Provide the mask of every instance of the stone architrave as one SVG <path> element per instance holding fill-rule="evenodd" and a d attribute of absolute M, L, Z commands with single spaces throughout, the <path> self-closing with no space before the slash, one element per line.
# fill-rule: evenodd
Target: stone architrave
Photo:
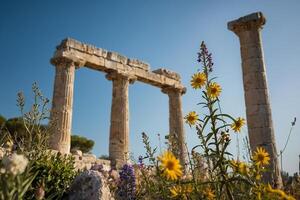
<path fill-rule="evenodd" d="M 172 147 L 175 154 L 179 159 L 181 164 L 185 169 L 186 167 L 187 151 L 185 143 L 185 138 L 184 127 L 182 109 L 182 104 L 181 97 L 186 91 L 186 89 L 179 89 L 168 87 L 162 89 L 162 92 L 168 95 L 169 99 L 169 133 L 171 138 L 176 140 Z"/>
<path fill-rule="evenodd" d="M 244 90 L 246 109 L 247 121 L 250 144 L 253 153 L 257 147 L 264 147 L 269 154 L 271 159 L 269 167 L 270 171 L 265 173 L 263 178 L 265 182 L 268 182 L 278 187 L 282 187 L 282 182 L 278 163 L 276 145 L 274 133 L 269 95 L 267 84 L 266 71 L 264 60 L 263 49 L 262 45 L 261 32 L 262 27 L 265 23 L 265 18 L 261 12 L 256 12 L 228 23 L 228 29 L 234 32 L 239 37 L 242 63 Z"/>
<path fill-rule="evenodd" d="M 53 97 L 50 123 L 52 127 L 52 133 L 50 137 L 50 145 L 51 149 L 56 150 L 62 153 L 70 153 L 70 143 L 71 133 L 72 117 L 73 95 L 74 82 L 75 64 L 74 62 L 63 58 L 58 59 L 52 59 L 51 62 L 55 67 L 55 77 Z"/>
<path fill-rule="evenodd" d="M 129 147 L 129 103 L 128 94 L 129 84 L 134 82 L 135 78 L 121 73 L 115 72 L 111 72 L 106 75 L 107 80 L 112 80 L 113 84 L 112 96 L 111 117 L 110 131 L 109 144 L 109 156 L 111 161 L 112 167 L 116 168 L 120 168 L 124 164 L 125 164 L 128 159 Z"/>

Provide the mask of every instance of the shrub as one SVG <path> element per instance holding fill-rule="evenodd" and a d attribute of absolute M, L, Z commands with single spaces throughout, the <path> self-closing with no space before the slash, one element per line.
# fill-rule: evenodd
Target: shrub
<path fill-rule="evenodd" d="M 49 111 L 47 107 L 49 102 L 49 100 L 43 96 L 36 83 L 34 83 L 32 88 L 34 95 L 34 102 L 29 111 L 25 113 L 25 99 L 22 93 L 18 93 L 18 97 L 17 102 L 23 117 L 7 120 L 0 130 L 1 136 L 0 141 L 11 144 L 18 147 L 10 149 L 6 152 L 8 156 L 14 155 L 11 151 L 17 152 L 28 158 L 29 162 L 25 171 L 14 176 L 1 173 L 0 191 L 0 195 L 5 192 L 1 193 L 2 189 L 6 191 L 10 191 L 9 195 L 13 195 L 3 199 L 44 199 L 61 199 L 73 180 L 77 174 L 77 172 L 74 167 L 74 160 L 71 156 L 63 155 L 59 153 L 54 153 L 48 150 L 49 135 L 51 131 L 51 126 L 42 125 L 49 119 Z M 1 162 L 3 162 L 5 156 Z"/>
<path fill-rule="evenodd" d="M 57 153 L 52 152 L 50 151 L 42 151 L 41 153 L 31 155 L 35 157 L 33 162 L 31 164 L 32 171 L 38 173 L 32 183 L 33 188 L 26 194 L 27 199 L 33 199 L 37 190 L 42 186 L 42 187 L 45 192 L 45 199 L 61 199 L 67 190 L 78 173 L 74 167 L 74 159 L 72 156 L 64 155 Z"/>

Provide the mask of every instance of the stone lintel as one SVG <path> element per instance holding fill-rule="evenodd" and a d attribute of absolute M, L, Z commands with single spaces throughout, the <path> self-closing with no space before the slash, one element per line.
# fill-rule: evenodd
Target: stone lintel
<path fill-rule="evenodd" d="M 177 88 L 168 86 L 164 87 L 163 86 L 161 91 L 166 94 L 175 93 L 180 93 L 182 95 L 186 93 L 186 89 L 185 87 L 181 88 Z"/>
<path fill-rule="evenodd" d="M 144 62 L 137 59 L 128 59 L 128 63 L 127 63 L 129 66 L 138 68 L 142 69 L 146 71 L 149 71 L 150 70 L 150 66 L 149 64 Z"/>
<path fill-rule="evenodd" d="M 175 75 L 175 73 L 165 72 L 169 70 L 167 70 L 164 72 L 161 70 L 155 72 L 149 71 L 149 64 L 143 62 L 136 59 L 129 59 L 117 53 L 109 52 L 105 50 L 81 43 L 73 39 L 68 38 L 68 39 L 62 41 L 62 42 L 58 47 L 51 60 L 51 63 L 55 63 L 59 60 L 69 60 L 74 62 L 76 66 L 84 66 L 95 70 L 104 72 L 109 73 L 115 71 L 126 74 L 129 76 L 134 76 L 139 81 L 161 88 L 166 87 L 170 87 L 174 88 L 183 89 L 184 87 L 181 82 L 179 75 Z M 124 63 L 126 59 L 127 64 Z"/>
<path fill-rule="evenodd" d="M 128 80 L 130 84 L 135 83 L 133 82 L 137 79 L 136 77 L 129 74 L 124 73 L 116 71 L 112 71 L 106 74 L 106 78 L 109 80 L 113 80 L 124 79 Z"/>
<path fill-rule="evenodd" d="M 249 30 L 263 28 L 261 27 L 265 24 L 266 20 L 262 13 L 260 12 L 256 12 L 239 18 L 235 20 L 228 22 L 227 26 L 229 30 L 230 30 L 237 34 L 240 32 Z"/>
<path fill-rule="evenodd" d="M 163 75 L 169 78 L 179 81 L 181 80 L 181 78 L 179 74 L 170 70 L 164 68 L 161 68 L 154 70 L 151 72 L 158 74 Z"/>

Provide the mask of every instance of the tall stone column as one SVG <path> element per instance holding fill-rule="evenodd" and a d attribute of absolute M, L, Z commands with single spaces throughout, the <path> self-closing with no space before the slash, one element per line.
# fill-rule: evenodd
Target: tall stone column
<path fill-rule="evenodd" d="M 128 91 L 129 83 L 133 83 L 135 79 L 134 77 L 131 77 L 125 74 L 121 74 L 116 72 L 112 72 L 106 75 L 107 80 L 112 80 L 113 84 L 112 96 L 111 119 L 110 129 L 109 146 L 109 156 L 111 161 L 112 167 L 116 168 L 120 168 L 124 164 L 125 164 L 128 158 L 129 148 L 129 106 Z"/>
<path fill-rule="evenodd" d="M 253 13 L 228 23 L 228 29 L 234 32 L 239 37 L 242 62 L 243 79 L 246 110 L 248 131 L 251 148 L 253 152 L 258 146 L 264 147 L 270 155 L 271 161 L 268 167 L 270 171 L 264 174 L 263 181 L 271 183 L 278 187 L 282 187 L 282 182 L 278 163 L 276 145 L 270 104 L 269 95 L 267 84 L 266 71 L 263 52 L 261 34 L 261 30 L 266 21 L 262 13 L 258 12 L 259 13 Z"/>
<path fill-rule="evenodd" d="M 168 95 L 169 99 L 169 132 L 171 139 L 175 139 L 175 143 L 173 147 L 172 146 L 174 154 L 175 152 L 176 157 L 180 160 L 181 164 L 185 169 L 186 167 L 187 151 L 185 143 L 185 137 L 183 120 L 181 96 L 185 93 L 185 89 L 180 89 L 168 87 L 162 89 L 162 92 Z"/>
<path fill-rule="evenodd" d="M 54 88 L 52 105 L 50 121 L 51 127 L 52 125 L 50 140 L 50 148 L 58 151 L 62 153 L 70 153 L 70 143 L 72 120 L 73 93 L 74 81 L 75 64 L 71 61 L 66 59 L 60 58 L 58 59 L 52 59 L 51 62 L 55 67 L 56 71 L 55 76 Z"/>

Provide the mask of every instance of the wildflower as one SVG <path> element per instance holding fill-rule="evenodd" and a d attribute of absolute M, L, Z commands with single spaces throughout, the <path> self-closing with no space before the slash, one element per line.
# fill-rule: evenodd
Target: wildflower
<path fill-rule="evenodd" d="M 196 53 L 198 54 L 198 57 L 197 61 L 199 62 L 203 62 L 203 64 L 207 66 L 207 70 L 210 72 L 212 72 L 213 69 L 212 68 L 213 64 L 212 59 L 212 54 L 208 52 L 208 50 L 204 42 L 202 41 L 200 48 L 200 52 Z"/>
<path fill-rule="evenodd" d="M 26 168 L 28 163 L 28 159 L 22 155 L 19 155 L 15 153 L 8 157 L 7 156 L 3 158 L 2 163 L 6 171 L 7 172 L 13 175 L 15 175 L 20 174 L 24 172 Z"/>
<path fill-rule="evenodd" d="M 265 149 L 261 147 L 257 147 L 256 152 L 254 152 L 253 158 L 254 162 L 258 165 L 268 165 L 270 160 L 269 154 L 265 151 Z"/>
<path fill-rule="evenodd" d="M 265 190 L 270 193 L 278 196 L 282 198 L 283 199 L 288 199 L 292 200 L 296 198 L 292 198 L 294 197 L 288 195 L 283 191 L 279 189 L 273 189 L 269 183 L 268 185 L 267 185 Z"/>
<path fill-rule="evenodd" d="M 206 75 L 203 73 L 199 73 L 201 72 L 197 73 L 192 76 L 191 85 L 194 89 L 199 89 L 203 86 L 205 85 L 206 81 Z"/>
<path fill-rule="evenodd" d="M 119 173 L 120 177 L 120 180 L 118 185 L 117 192 L 118 196 L 122 199 L 135 200 L 136 198 L 136 183 L 135 174 L 134 170 L 132 166 L 128 164 L 125 164 Z"/>
<path fill-rule="evenodd" d="M 211 187 L 210 189 L 209 187 L 205 189 L 203 193 L 205 194 L 203 195 L 207 198 L 206 199 L 210 200 L 214 200 L 215 199 L 215 195 L 213 191 L 212 192 Z"/>
<path fill-rule="evenodd" d="M 163 174 L 167 179 L 172 180 L 176 180 L 180 177 L 182 176 L 181 166 L 178 159 L 176 159 L 176 157 L 170 152 L 168 151 L 163 154 L 163 155 L 158 157 L 158 161 L 159 159 L 161 162 L 160 168 L 163 170 Z"/>
<path fill-rule="evenodd" d="M 240 118 L 237 118 L 231 126 L 232 129 L 236 132 L 240 132 L 242 127 L 245 123 L 245 119 L 238 117 Z"/>
<path fill-rule="evenodd" d="M 222 89 L 221 90 L 221 86 L 217 83 L 214 82 L 214 83 L 209 84 L 208 88 L 207 89 L 207 93 L 208 97 L 212 99 L 216 99 L 220 94 Z"/>
<path fill-rule="evenodd" d="M 189 112 L 184 118 L 186 123 L 188 123 L 191 127 L 191 125 L 195 125 L 196 121 L 198 120 L 198 116 L 195 111 L 191 111 L 193 112 Z"/>
<path fill-rule="evenodd" d="M 246 163 L 244 162 L 232 160 L 231 163 L 232 166 L 234 170 L 238 173 L 245 175 L 247 175 L 249 171 L 249 169 Z"/>
<path fill-rule="evenodd" d="M 187 199 L 189 195 L 193 190 L 193 188 L 191 184 L 186 184 L 184 185 L 176 185 L 170 188 L 171 196 L 171 198 L 175 198 L 180 197 L 184 199 Z"/>
<path fill-rule="evenodd" d="M 142 168 L 144 167 L 143 158 L 144 160 L 143 156 L 139 156 L 138 159 L 138 165 L 141 169 Z"/>
<path fill-rule="evenodd" d="M 260 179 L 261 181 L 261 175 L 260 174 L 256 174 L 255 179 L 259 181 Z"/>

